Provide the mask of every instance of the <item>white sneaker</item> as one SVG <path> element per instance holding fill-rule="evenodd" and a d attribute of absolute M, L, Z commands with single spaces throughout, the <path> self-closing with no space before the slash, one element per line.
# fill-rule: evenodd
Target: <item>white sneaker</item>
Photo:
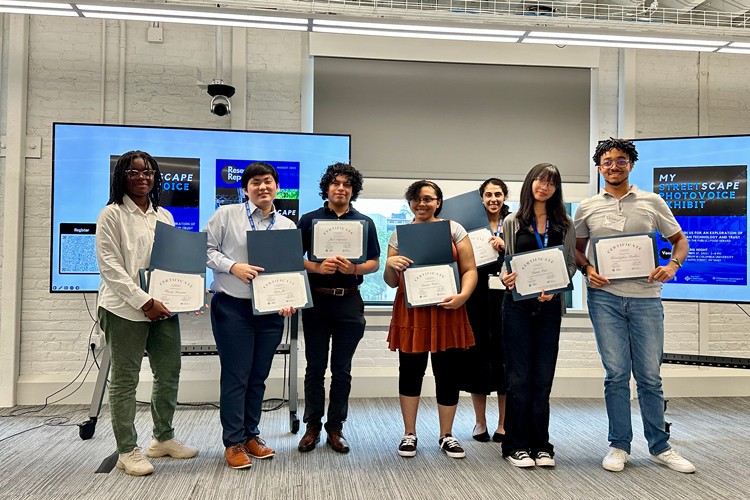
<path fill-rule="evenodd" d="M 509 455 L 505 457 L 512 465 L 523 468 L 528 467 L 533 467 L 536 465 L 534 459 L 531 458 L 529 454 L 526 450 L 516 450 Z"/>
<path fill-rule="evenodd" d="M 120 453 L 116 465 L 118 469 L 124 470 L 126 474 L 134 476 L 142 476 L 151 474 L 154 470 L 153 466 L 141 453 L 140 448 L 136 447 L 129 453 Z"/>
<path fill-rule="evenodd" d="M 174 438 L 166 441 L 161 442 L 152 437 L 150 445 L 146 452 L 146 456 L 153 458 L 168 456 L 178 459 L 186 459 L 195 457 L 198 453 L 197 449 L 186 445 L 180 441 Z"/>
<path fill-rule="evenodd" d="M 670 449 L 658 455 L 651 455 L 650 457 L 652 461 L 665 465 L 671 469 L 683 473 L 693 473 L 697 470 L 694 465 L 686 459 L 681 456 L 676 450 Z"/>
<path fill-rule="evenodd" d="M 534 459 L 535 465 L 541 467 L 555 467 L 556 463 L 550 452 L 546 451 L 539 451 Z"/>
<path fill-rule="evenodd" d="M 608 453 L 603 459 L 602 464 L 603 468 L 609 471 L 619 472 L 623 470 L 626 462 L 628 461 L 629 454 L 625 451 L 619 448 L 611 447 Z"/>

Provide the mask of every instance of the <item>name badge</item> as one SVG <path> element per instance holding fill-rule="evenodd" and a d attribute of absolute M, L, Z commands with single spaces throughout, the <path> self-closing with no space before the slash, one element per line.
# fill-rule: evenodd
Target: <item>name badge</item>
<path fill-rule="evenodd" d="M 604 227 L 608 228 L 613 230 L 623 232 L 626 219 L 625 215 L 612 213 L 605 215 L 604 220 Z"/>
<path fill-rule="evenodd" d="M 488 278 L 488 288 L 494 290 L 501 290 L 505 288 L 505 287 L 500 278 L 500 276 L 494 275 L 490 275 Z"/>

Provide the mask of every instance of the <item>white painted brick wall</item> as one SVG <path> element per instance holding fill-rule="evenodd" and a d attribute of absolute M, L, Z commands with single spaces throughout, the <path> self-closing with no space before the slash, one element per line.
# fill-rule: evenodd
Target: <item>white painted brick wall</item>
<path fill-rule="evenodd" d="M 27 162 L 26 216 L 24 241 L 21 376 L 57 374 L 64 382 L 79 370 L 86 354 L 87 341 L 92 324 L 82 295 L 48 294 L 51 125 L 53 121 L 99 122 L 102 22 L 74 19 L 34 17 L 31 22 L 30 41 L 28 134 L 43 136 L 43 158 Z M 208 96 L 195 85 L 195 68 L 200 68 L 205 81 L 214 77 L 215 28 L 165 24 L 163 45 L 146 43 L 145 23 L 128 22 L 127 26 L 125 123 L 214 128 L 229 128 L 229 120 L 208 114 Z M 301 34 L 268 30 L 248 30 L 247 42 L 248 129 L 300 131 Z M 637 54 L 637 99 L 636 126 L 638 137 L 689 135 L 697 131 L 697 55 L 676 52 L 642 51 Z M 744 57 L 711 54 L 709 86 L 711 123 L 742 123 L 737 107 L 746 106 L 750 99 L 745 83 L 749 66 Z M 713 304 L 709 309 L 710 347 L 713 354 L 750 356 L 750 319 L 733 305 Z M 617 134 L 617 49 L 602 49 L 599 73 L 599 137 Z M 667 351 L 698 352 L 698 304 L 667 303 L 666 308 Z M 566 328 L 560 341 L 560 369 L 601 368 L 590 328 Z M 382 322 L 369 325 L 353 363 L 360 370 L 384 368 L 396 375 L 397 356 L 386 347 L 387 328 Z M 117 101 L 119 24 L 108 20 L 106 42 L 105 120 L 111 124 L 117 120 Z M 185 343 L 213 343 L 208 317 L 182 317 L 183 335 Z M 216 377 L 219 361 L 214 357 L 183 357 L 184 374 Z M 224 80 L 230 75 L 231 35 L 227 29 L 224 36 Z M 282 376 L 283 360 L 277 356 L 271 377 Z M 300 350 L 299 373 L 304 373 L 304 353 Z M 94 315 L 94 295 L 89 293 L 86 298 Z M 7 75 L 2 73 L 3 92 Z"/>

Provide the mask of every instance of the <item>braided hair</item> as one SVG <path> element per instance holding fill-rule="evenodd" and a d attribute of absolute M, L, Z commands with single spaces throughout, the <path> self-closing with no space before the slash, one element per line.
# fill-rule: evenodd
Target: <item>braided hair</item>
<path fill-rule="evenodd" d="M 115 204 L 122 205 L 125 193 L 127 195 L 127 176 L 126 172 L 137 158 L 142 158 L 147 167 L 155 171 L 154 178 L 154 185 L 148 195 L 148 197 L 155 211 L 158 210 L 160 197 L 162 190 L 162 178 L 158 164 L 154 158 L 146 152 L 136 150 L 127 152 L 120 156 L 116 163 L 111 180 L 109 204 Z"/>

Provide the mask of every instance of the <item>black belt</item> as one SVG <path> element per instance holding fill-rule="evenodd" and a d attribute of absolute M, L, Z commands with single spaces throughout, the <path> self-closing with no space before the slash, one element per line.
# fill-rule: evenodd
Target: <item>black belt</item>
<path fill-rule="evenodd" d="M 323 294 L 337 296 L 343 296 L 352 293 L 358 292 L 358 287 L 342 288 L 324 288 L 313 288 L 313 291 Z"/>

